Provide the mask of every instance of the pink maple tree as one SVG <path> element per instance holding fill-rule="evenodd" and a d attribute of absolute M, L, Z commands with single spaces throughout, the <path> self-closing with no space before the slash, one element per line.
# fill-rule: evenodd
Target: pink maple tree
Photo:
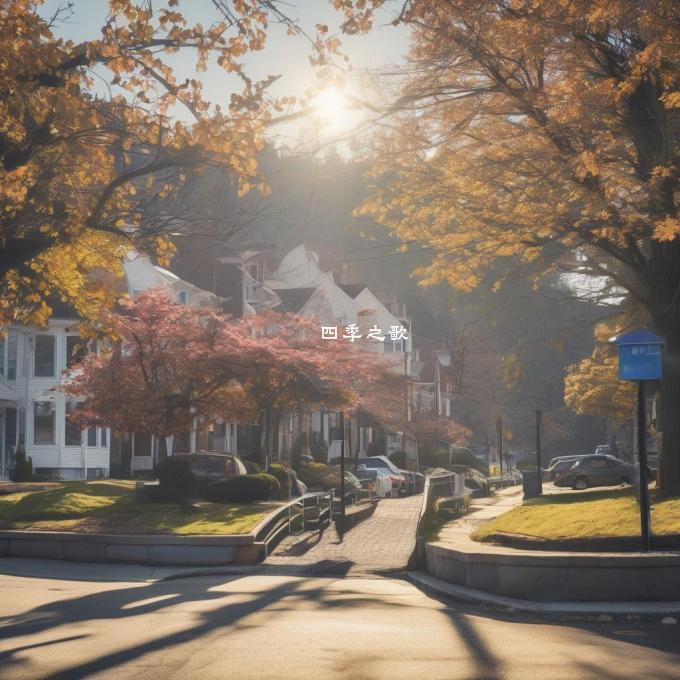
<path fill-rule="evenodd" d="M 381 379 L 385 369 L 376 355 L 352 349 L 340 341 L 320 341 L 318 324 L 313 320 L 274 312 L 232 320 L 214 310 L 173 304 L 162 291 L 152 290 L 124 302 L 120 310 L 106 315 L 101 321 L 114 341 L 111 350 L 97 355 L 89 355 L 74 369 L 64 388 L 69 395 L 82 403 L 74 417 L 84 426 L 105 426 L 117 432 L 149 433 L 164 436 L 190 431 L 218 419 L 228 422 L 252 423 L 264 416 L 265 420 L 282 411 L 321 407 L 331 409 L 350 408 L 357 403 L 360 393 Z"/>

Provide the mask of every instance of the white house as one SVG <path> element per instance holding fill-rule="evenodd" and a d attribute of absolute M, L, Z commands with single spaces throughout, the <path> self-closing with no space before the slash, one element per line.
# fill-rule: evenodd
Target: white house
<path fill-rule="evenodd" d="M 67 414 L 76 406 L 58 389 L 70 364 L 84 351 L 96 351 L 96 345 L 92 343 L 87 348 L 76 329 L 78 319 L 74 313 L 61 305 L 57 305 L 46 329 L 13 326 L 0 342 L 0 477 L 7 478 L 13 454 L 18 445 L 24 445 L 36 474 L 64 479 L 77 479 L 109 476 L 110 432 L 105 428 L 93 428 L 82 432 L 67 419 Z"/>
<path fill-rule="evenodd" d="M 398 317 L 366 286 L 359 284 L 338 284 L 333 273 L 323 271 L 317 253 L 303 244 L 288 252 L 282 259 L 274 276 L 265 281 L 267 287 L 282 299 L 284 311 L 293 311 L 302 315 L 318 317 L 320 325 L 334 325 L 338 327 L 338 336 L 342 335 L 350 324 L 358 327 L 363 349 L 391 356 L 394 360 L 394 371 L 410 376 L 413 353 L 412 328 L 409 320 Z M 340 441 L 332 441 L 338 429 L 337 414 L 319 411 L 311 413 L 310 428 L 330 443 L 329 458 L 339 457 Z M 279 452 L 284 456 L 288 454 L 297 432 L 305 431 L 303 418 L 298 414 L 284 414 L 279 425 Z M 353 422 L 346 418 L 346 427 L 351 430 L 352 448 L 364 453 L 373 439 L 373 428 L 360 426 L 357 419 Z M 398 432 L 385 434 L 385 448 L 387 454 L 404 449 L 415 461 L 416 455 L 415 442 Z M 383 342 L 366 338 L 368 331 L 376 327 L 382 330 Z M 393 339 L 391 335 L 392 328 L 406 327 L 406 339 Z M 297 306 L 290 308 L 286 307 L 288 300 L 297 300 Z"/>
<path fill-rule="evenodd" d="M 96 344 L 82 341 L 77 330 L 78 316 L 64 304 L 54 303 L 53 314 L 46 329 L 12 326 L 4 339 L 0 337 L 0 478 L 7 478 L 13 454 L 18 445 L 24 445 L 37 475 L 65 479 L 81 479 L 109 476 L 111 464 L 111 436 L 108 428 L 93 428 L 82 432 L 68 420 L 67 415 L 75 406 L 59 388 L 70 365 L 85 351 L 97 351 Z M 125 285 L 129 293 L 134 295 L 151 288 L 163 288 L 176 303 L 219 307 L 220 298 L 179 278 L 171 272 L 153 265 L 147 257 L 131 251 L 124 261 Z M 116 440 L 116 453 L 120 455 L 120 446 L 130 443 L 132 458 L 137 454 L 131 470 L 149 469 L 153 467 L 152 451 L 158 445 L 145 435 L 130 435 L 126 441 Z M 235 426 L 219 425 L 215 436 L 218 445 L 227 450 L 235 450 Z M 196 435 L 191 434 L 185 446 L 196 451 Z M 131 472 L 128 464 L 125 474 Z"/>

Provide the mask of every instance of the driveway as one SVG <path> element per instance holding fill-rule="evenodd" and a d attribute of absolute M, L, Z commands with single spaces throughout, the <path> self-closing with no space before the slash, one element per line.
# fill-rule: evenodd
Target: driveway
<path fill-rule="evenodd" d="M 360 523 L 345 534 L 344 539 L 340 539 L 333 526 L 321 534 L 315 533 L 289 537 L 283 540 L 265 563 L 275 565 L 308 565 L 315 573 L 333 571 L 353 574 L 385 572 L 405 569 L 415 546 L 417 524 L 422 503 L 422 494 L 403 498 L 381 499 L 371 517 Z"/>

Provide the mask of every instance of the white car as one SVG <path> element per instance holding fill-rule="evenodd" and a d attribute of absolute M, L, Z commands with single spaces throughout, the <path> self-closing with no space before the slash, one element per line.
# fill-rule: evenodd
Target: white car
<path fill-rule="evenodd" d="M 369 469 L 375 470 L 383 481 L 382 486 L 385 490 L 385 495 L 379 494 L 383 497 L 398 497 L 407 494 L 407 482 L 406 478 L 396 466 L 385 456 L 372 456 L 370 457 L 362 457 L 357 459 L 357 467 L 363 465 Z M 389 490 L 384 487 L 389 480 Z"/>
<path fill-rule="evenodd" d="M 391 477 L 387 472 L 372 468 L 368 468 L 362 464 L 357 464 L 354 474 L 359 479 L 363 486 L 371 491 L 371 494 L 379 498 L 391 497 L 392 493 L 392 487 L 393 483 Z"/>

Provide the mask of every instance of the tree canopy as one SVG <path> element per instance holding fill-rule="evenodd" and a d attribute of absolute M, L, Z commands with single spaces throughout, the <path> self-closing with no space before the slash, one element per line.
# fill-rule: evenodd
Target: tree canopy
<path fill-rule="evenodd" d="M 153 290 L 123 301 L 121 311 L 106 313 L 102 321 L 114 343 L 109 351 L 88 355 L 80 365 L 75 366 L 64 388 L 69 395 L 81 402 L 77 417 L 82 425 L 111 427 L 116 432 L 136 432 L 167 436 L 206 427 L 216 419 L 250 424 L 258 420 L 262 411 L 292 410 L 318 406 L 334 409 L 352 407 L 371 383 L 379 381 L 386 369 L 377 355 L 350 349 L 341 341 L 318 342 L 318 327 L 314 320 L 274 313 L 248 316 L 233 320 L 211 309 L 173 304 L 161 291 Z"/>
<path fill-rule="evenodd" d="M 291 33 L 302 33 L 282 12 L 280 3 L 260 0 L 212 3 L 212 24 L 191 23 L 180 11 L 178 0 L 164 2 L 109 0 L 109 12 L 100 31 L 93 30 L 93 38 L 79 43 L 57 37 L 58 25 L 78 9 L 67 3 L 47 18 L 41 0 L 15 0 L 0 11 L 0 327 L 12 323 L 45 324 L 50 312 L 49 301 L 53 296 L 69 302 L 85 317 L 93 316 L 104 301 L 110 302 L 115 291 L 110 276 L 92 276 L 93 272 L 120 274 L 120 256 L 131 247 L 166 259 L 171 252 L 168 233 L 179 228 L 179 219 L 158 204 L 178 193 L 191 175 L 208 166 L 222 166 L 243 194 L 253 186 L 265 187 L 257 169 L 256 153 L 262 148 L 264 128 L 288 114 L 281 113 L 293 100 L 268 96 L 268 88 L 277 78 L 250 79 L 242 63 L 245 54 L 264 49 L 270 21 L 287 23 Z M 203 93 L 200 76 L 211 60 L 223 73 L 225 96 L 223 104 L 211 103 Z M 171 57 L 179 51 L 195 65 L 196 77 L 183 79 L 174 74 Z M 327 41 L 309 39 L 315 60 L 323 61 Z"/>
<path fill-rule="evenodd" d="M 680 200 L 680 43 L 678 33 L 680 6 L 670 0 L 642 4 L 633 0 L 551 1 L 464 0 L 456 3 L 409 0 L 395 20 L 411 28 L 411 50 L 392 105 L 383 115 L 389 120 L 375 164 L 376 190 L 361 210 L 394 231 L 403 241 L 425 243 L 433 249 L 432 261 L 417 272 L 425 283 L 446 281 L 463 290 L 475 288 L 485 270 L 500 263 L 509 271 L 520 261 L 535 261 L 546 271 L 558 266 L 568 271 L 606 277 L 648 312 L 652 325 L 668 342 L 662 393 L 663 434 L 662 487 L 664 494 L 680 491 L 680 371 Z M 351 27 L 366 27 L 372 10 L 385 2 L 341 2 Z"/>

